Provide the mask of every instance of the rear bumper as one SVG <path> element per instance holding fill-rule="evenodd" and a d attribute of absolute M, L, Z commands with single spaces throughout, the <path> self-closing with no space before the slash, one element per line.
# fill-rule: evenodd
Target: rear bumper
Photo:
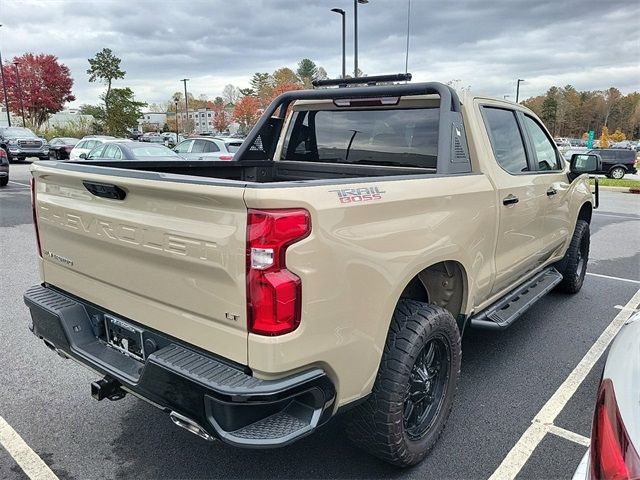
<path fill-rule="evenodd" d="M 194 422 L 211 436 L 236 446 L 258 448 L 267 448 L 284 446 L 311 433 L 331 417 L 335 398 L 335 388 L 324 372 L 317 367 L 278 380 L 263 380 L 253 377 L 247 367 L 240 366 L 202 351 L 159 333 L 142 327 L 146 358 L 142 361 L 123 354 L 108 345 L 104 339 L 104 314 L 108 312 L 49 286 L 36 285 L 24 293 L 24 301 L 31 311 L 33 333 L 61 355 L 72 358 L 108 378 L 118 381 L 124 390 L 146 399 L 167 412 L 173 412 Z"/>

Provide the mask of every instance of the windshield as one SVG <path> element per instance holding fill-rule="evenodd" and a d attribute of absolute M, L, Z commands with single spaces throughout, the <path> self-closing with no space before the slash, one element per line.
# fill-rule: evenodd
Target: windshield
<path fill-rule="evenodd" d="M 16 127 L 5 128 L 3 134 L 4 132 L 5 137 L 14 138 L 37 138 L 37 136 L 30 130 L 26 128 Z"/>
<path fill-rule="evenodd" d="M 406 109 L 297 111 L 293 115 L 282 152 L 281 160 L 288 160 L 371 165 L 436 168 L 439 119 L 439 110 L 435 108 L 408 108 Z"/>
<path fill-rule="evenodd" d="M 165 156 L 178 157 L 178 155 L 170 149 L 160 145 L 131 145 L 130 147 L 133 151 L 136 157 L 158 157 Z"/>

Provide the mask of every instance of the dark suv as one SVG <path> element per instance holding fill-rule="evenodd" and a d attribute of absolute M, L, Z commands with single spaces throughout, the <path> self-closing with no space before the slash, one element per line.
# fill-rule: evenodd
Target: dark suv
<path fill-rule="evenodd" d="M 16 160 L 23 160 L 28 157 L 37 157 L 42 160 L 49 159 L 49 146 L 46 140 L 37 136 L 29 129 L 21 127 L 2 127 L 0 130 L 0 148 L 4 149 L 7 154 L 9 161 Z"/>
<path fill-rule="evenodd" d="M 627 174 L 633 174 L 637 173 L 636 164 L 636 151 L 625 149 L 597 149 L 587 152 L 600 155 L 602 162 L 602 171 L 598 173 L 605 174 L 607 177 L 615 179 L 622 179 Z"/>

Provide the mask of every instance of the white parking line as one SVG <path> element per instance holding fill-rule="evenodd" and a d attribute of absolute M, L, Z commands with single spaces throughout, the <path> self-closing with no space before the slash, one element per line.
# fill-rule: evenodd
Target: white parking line
<path fill-rule="evenodd" d="M 511 480 L 516 477 L 537 446 L 551 429 L 555 420 L 570 399 L 621 328 L 631 315 L 633 310 L 640 304 L 640 288 L 603 332 L 575 368 L 533 419 L 532 423 L 488 480 Z"/>
<path fill-rule="evenodd" d="M 616 280 L 626 282 L 638 284 L 640 284 L 640 280 L 636 280 L 606 275 L 588 272 L 587 271 L 586 275 L 594 276 L 595 277 L 604 278 L 612 280 Z"/>
<path fill-rule="evenodd" d="M 590 446 L 590 439 L 586 437 L 571 431 L 562 428 L 555 425 L 548 425 L 548 432 L 555 435 L 587 447 Z"/>
<path fill-rule="evenodd" d="M 58 480 L 58 478 L 38 455 L 34 452 L 11 426 L 0 416 L 0 443 L 7 451 L 30 479 L 35 480 Z"/>
<path fill-rule="evenodd" d="M 18 182 L 13 181 L 9 180 L 8 183 L 22 186 L 23 187 L 30 188 L 30 186 L 29 184 L 25 184 Z"/>
<path fill-rule="evenodd" d="M 611 214 L 603 213 L 596 213 L 597 216 L 605 216 L 619 218 L 627 219 L 632 220 L 637 219 L 638 216 L 634 214 L 624 215 Z"/>

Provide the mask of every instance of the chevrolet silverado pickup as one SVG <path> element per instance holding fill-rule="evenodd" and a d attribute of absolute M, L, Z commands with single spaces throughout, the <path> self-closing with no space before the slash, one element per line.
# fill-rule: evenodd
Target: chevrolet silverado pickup
<path fill-rule="evenodd" d="M 598 155 L 576 155 L 567 164 L 544 126 L 532 112 L 518 104 L 467 93 L 461 98 L 444 83 L 387 84 L 404 76 L 319 82 L 316 89 L 282 93 L 266 110 L 232 161 L 78 161 L 35 163 L 32 167 L 32 198 L 41 282 L 24 293 L 33 332 L 51 349 L 90 368 L 101 377 L 90 386 L 94 398 L 116 400 L 130 392 L 167 412 L 174 423 L 205 439 L 217 439 L 239 447 L 266 448 L 284 446 L 315 431 L 340 412 L 348 416 L 347 434 L 363 449 L 397 466 L 411 466 L 424 458 L 440 436 L 452 407 L 461 365 L 461 337 L 467 328 L 505 329 L 551 289 L 575 294 L 583 285 L 589 252 L 589 225 L 595 205 L 586 173 L 598 170 Z"/>

